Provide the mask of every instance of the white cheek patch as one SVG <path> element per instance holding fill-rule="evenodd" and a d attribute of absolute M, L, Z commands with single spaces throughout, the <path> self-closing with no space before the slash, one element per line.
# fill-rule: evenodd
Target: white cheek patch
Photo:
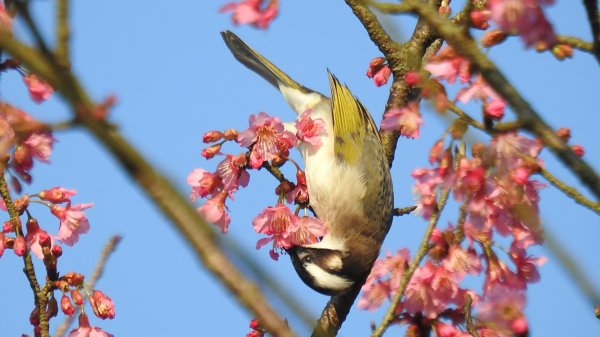
<path fill-rule="evenodd" d="M 323 263 L 326 268 L 327 269 L 331 270 L 338 271 L 342 269 L 343 264 L 342 260 L 340 256 L 336 254 L 337 255 L 332 255 L 327 258 L 323 262 Z"/>
<path fill-rule="evenodd" d="M 330 290 L 339 291 L 343 290 L 351 286 L 352 282 L 345 278 L 335 275 L 328 273 L 321 268 L 315 264 L 309 264 L 305 266 L 308 273 L 312 275 L 314 279 L 316 285 L 322 288 Z"/>

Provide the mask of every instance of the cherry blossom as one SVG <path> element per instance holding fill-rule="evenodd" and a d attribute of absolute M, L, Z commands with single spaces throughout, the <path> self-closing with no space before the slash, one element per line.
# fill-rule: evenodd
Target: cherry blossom
<path fill-rule="evenodd" d="M 325 132 L 325 123 L 322 118 L 317 118 L 315 119 L 311 118 L 312 110 L 308 109 L 309 110 L 304 111 L 295 122 L 296 129 L 297 131 L 296 135 L 297 139 L 309 145 L 311 150 L 315 150 L 319 148 L 322 144 L 321 138 Z"/>
<path fill-rule="evenodd" d="M 54 90 L 49 84 L 40 78 L 36 75 L 31 73 L 24 76 L 23 79 L 25 83 L 29 90 L 30 95 L 33 101 L 37 103 L 40 103 L 48 99 L 52 94 Z"/>
<path fill-rule="evenodd" d="M 388 131 L 399 131 L 401 135 L 410 138 L 415 138 L 419 137 L 419 129 L 423 122 L 421 115 L 418 109 L 418 103 L 414 102 L 410 102 L 407 106 L 401 108 L 397 108 L 389 110 L 384 113 L 383 120 L 381 123 L 381 129 Z"/>
<path fill-rule="evenodd" d="M 79 241 L 79 235 L 87 233 L 90 228 L 89 222 L 87 217 L 83 211 L 93 206 L 93 203 L 79 204 L 74 206 L 68 205 L 65 207 L 58 205 L 51 205 L 51 213 L 56 216 L 60 221 L 60 225 L 57 238 L 69 246 L 72 246 Z"/>
<path fill-rule="evenodd" d="M 115 310 L 114 305 L 111 299 L 102 292 L 98 290 L 94 290 L 91 297 L 89 297 L 90 303 L 96 316 L 102 319 L 113 319 L 115 316 Z"/>
<path fill-rule="evenodd" d="M 219 9 L 219 12 L 233 12 L 232 19 L 235 24 L 250 24 L 261 29 L 266 29 L 276 17 L 278 13 L 278 0 L 270 0 L 268 4 L 264 5 L 265 0 L 243 0 L 237 3 L 233 2 L 226 4 Z"/>
<path fill-rule="evenodd" d="M 255 217 L 252 223 L 254 228 L 257 233 L 269 235 L 269 237 L 258 240 L 256 247 L 258 249 L 270 242 L 273 241 L 273 251 L 278 248 L 288 249 L 295 245 L 295 234 L 300 228 L 300 219 L 290 211 L 288 207 L 283 204 L 279 203 L 273 207 L 270 206 L 264 209 L 259 215 Z M 303 224 L 306 226 L 311 224 Z"/>
<path fill-rule="evenodd" d="M 262 111 L 259 114 L 250 116 L 250 127 L 239 134 L 237 140 L 240 145 L 246 147 L 252 146 L 252 151 L 250 157 L 250 166 L 255 169 L 260 168 L 263 162 L 272 160 L 278 156 L 283 157 L 287 157 L 289 149 L 295 145 L 297 139 L 288 131 L 284 130 L 284 126 L 278 117 L 271 117 Z"/>

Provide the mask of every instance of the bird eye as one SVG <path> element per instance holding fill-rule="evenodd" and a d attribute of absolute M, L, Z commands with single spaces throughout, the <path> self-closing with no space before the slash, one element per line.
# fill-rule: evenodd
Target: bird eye
<path fill-rule="evenodd" d="M 306 256 L 301 259 L 301 260 L 303 264 L 311 263 L 313 260 L 311 256 L 309 255 Z"/>

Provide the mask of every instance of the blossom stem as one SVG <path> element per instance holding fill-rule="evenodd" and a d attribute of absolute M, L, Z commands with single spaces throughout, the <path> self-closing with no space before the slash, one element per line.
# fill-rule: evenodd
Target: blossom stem
<path fill-rule="evenodd" d="M 472 337 L 479 337 L 479 335 L 474 326 L 472 317 L 471 312 L 471 308 L 473 300 L 470 294 L 465 294 L 465 303 L 463 309 L 466 325 L 467 330 Z"/>
<path fill-rule="evenodd" d="M 49 325 L 48 318 L 46 314 L 46 310 L 47 294 L 49 290 L 45 287 L 41 290 L 35 274 L 34 266 L 30 254 L 29 249 L 26 249 L 23 255 L 24 268 L 23 270 L 28 280 L 34 296 L 34 302 L 39 314 L 39 323 L 41 337 L 49 337 Z M 0 171 L 0 194 L 6 206 L 12 223 L 15 229 L 16 236 L 23 236 L 19 215 L 13 204 L 8 188 L 5 177 L 4 166 Z"/>
<path fill-rule="evenodd" d="M 591 52 L 593 52 L 594 47 L 593 43 L 585 41 L 579 38 L 570 36 L 558 35 L 557 38 L 558 42 L 561 43 L 566 44 L 574 48 L 578 49 L 582 51 Z"/>
<path fill-rule="evenodd" d="M 441 192 L 437 208 L 433 210 L 428 226 L 416 254 L 410 264 L 408 269 L 403 274 L 398 289 L 391 301 L 391 303 L 380 325 L 372 333 L 371 337 L 381 337 L 386 330 L 393 321 L 396 316 L 396 312 L 411 278 L 429 250 L 429 242 L 432 234 L 437 224 L 443 209 L 446 204 L 450 192 L 450 188 Z"/>

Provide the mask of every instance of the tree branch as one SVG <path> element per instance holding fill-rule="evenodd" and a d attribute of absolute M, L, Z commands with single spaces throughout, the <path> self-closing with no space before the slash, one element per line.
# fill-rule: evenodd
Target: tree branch
<path fill-rule="evenodd" d="M 406 3 L 411 5 L 414 11 L 419 14 L 421 18 L 427 20 L 439 35 L 447 41 L 459 53 L 468 59 L 473 68 L 481 74 L 489 85 L 509 103 L 518 117 L 523 123 L 523 127 L 534 134 L 582 181 L 592 192 L 596 197 L 600 199 L 600 178 L 593 168 L 571 150 L 553 131 L 529 104 L 508 81 L 496 66 L 481 51 L 475 41 L 464 34 L 462 30 L 458 28 L 431 8 L 415 0 L 406 0 Z"/>
<path fill-rule="evenodd" d="M 583 1 L 591 28 L 593 37 L 593 52 L 598 62 L 600 63 L 600 14 L 598 8 L 598 0 L 583 0 Z"/>

